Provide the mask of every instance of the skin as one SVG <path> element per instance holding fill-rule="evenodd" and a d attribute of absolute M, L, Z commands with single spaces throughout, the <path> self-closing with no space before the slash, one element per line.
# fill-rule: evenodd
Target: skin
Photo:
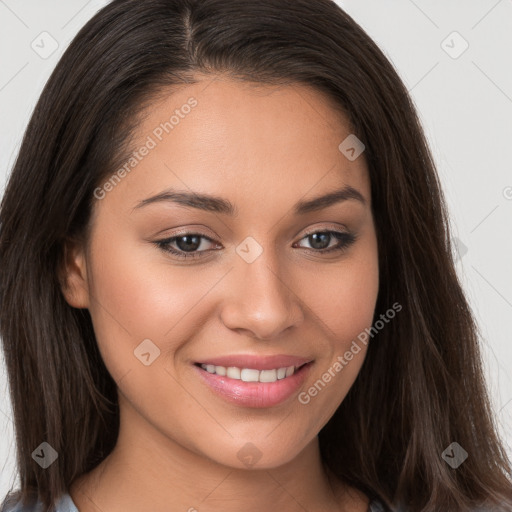
<path fill-rule="evenodd" d="M 118 441 L 112 454 L 91 472 L 74 481 L 69 493 L 81 511 L 249 511 L 367 511 L 368 499 L 364 494 L 343 484 L 322 468 L 317 434 L 339 406 L 356 379 L 366 354 L 366 345 L 306 406 L 297 400 L 297 394 L 275 407 L 256 409 L 226 403 L 198 378 L 193 363 L 219 354 L 293 354 L 315 360 L 302 390 L 308 390 L 348 349 L 359 333 L 371 325 L 379 286 L 377 242 L 371 210 L 369 174 L 363 155 L 350 162 L 337 147 L 351 132 L 347 121 L 321 93 L 302 85 L 272 86 L 236 81 L 219 76 L 185 86 L 154 101 L 137 129 L 133 147 L 138 149 L 155 129 L 193 96 L 199 102 L 125 178 L 95 204 L 88 244 L 68 243 L 63 292 L 70 306 L 89 309 L 101 354 L 118 387 L 121 423 Z M 169 188 L 219 195 L 236 205 L 238 217 L 198 210 L 169 202 L 158 202 L 134 209 L 137 203 Z M 350 199 L 299 217 L 292 213 L 295 202 L 316 197 L 349 184 L 360 192 L 366 203 Z M 184 233 L 202 233 L 201 257 L 184 261 L 157 247 L 153 242 Z M 355 243 L 340 251 L 322 255 L 306 232 L 348 231 L 357 235 Z M 147 367 L 134 356 L 134 350 L 146 338 L 160 348 L 160 356 Z M 262 246 L 263 253 L 250 264 L 234 250 L 249 235 Z M 250 468 L 236 454 L 248 441 L 257 447 L 262 458 Z M 320 248 L 337 246 L 335 237 Z"/>

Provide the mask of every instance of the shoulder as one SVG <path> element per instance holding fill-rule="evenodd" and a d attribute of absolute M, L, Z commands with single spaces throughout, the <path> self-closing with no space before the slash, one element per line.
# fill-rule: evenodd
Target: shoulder
<path fill-rule="evenodd" d="M 23 505 L 21 501 L 15 503 L 9 502 L 4 503 L 0 511 L 1 512 L 43 512 L 43 504 L 39 501 L 34 501 L 28 504 Z M 56 504 L 55 512 L 79 512 L 72 500 L 70 496 L 66 493 L 60 497 Z"/>
<path fill-rule="evenodd" d="M 377 499 L 371 501 L 369 505 L 368 512 L 387 512 L 387 510 L 381 501 Z"/>
<path fill-rule="evenodd" d="M 412 509 L 407 508 L 407 506 L 403 504 L 399 504 L 396 508 L 390 509 L 383 504 L 379 499 L 374 499 L 369 505 L 368 512 L 408 512 Z M 507 508 L 500 508 L 499 510 L 495 508 L 482 507 L 472 508 L 471 507 L 470 512 L 504 512 L 512 509 Z"/>
<path fill-rule="evenodd" d="M 408 508 L 402 504 L 399 504 L 395 507 L 391 509 L 386 506 L 380 499 L 376 498 L 369 504 L 368 512 L 409 512 Z"/>

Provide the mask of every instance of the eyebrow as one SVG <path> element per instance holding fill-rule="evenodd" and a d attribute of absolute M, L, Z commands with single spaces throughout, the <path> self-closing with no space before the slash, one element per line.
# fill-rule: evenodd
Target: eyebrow
<path fill-rule="evenodd" d="M 162 202 L 171 202 L 182 205 L 187 207 L 194 208 L 209 212 L 223 214 L 235 217 L 238 215 L 238 209 L 229 201 L 218 196 L 177 190 L 171 189 L 167 189 L 161 193 L 143 200 L 138 203 L 133 210 L 152 204 Z M 300 201 L 295 205 L 293 210 L 295 215 L 302 215 L 321 210 L 335 204 L 349 200 L 356 200 L 365 205 L 366 201 L 361 193 L 353 187 L 348 185 L 342 188 L 314 198 Z"/>

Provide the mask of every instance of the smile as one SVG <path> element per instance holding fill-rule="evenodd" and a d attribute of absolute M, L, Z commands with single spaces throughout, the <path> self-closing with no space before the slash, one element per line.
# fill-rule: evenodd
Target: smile
<path fill-rule="evenodd" d="M 228 367 L 209 364 L 201 364 L 200 367 L 210 373 L 222 376 L 225 376 L 230 379 L 239 380 L 246 382 L 272 383 L 291 376 L 304 365 L 296 366 L 291 366 L 272 369 L 262 370 L 247 368 L 241 368 L 232 366 Z"/>

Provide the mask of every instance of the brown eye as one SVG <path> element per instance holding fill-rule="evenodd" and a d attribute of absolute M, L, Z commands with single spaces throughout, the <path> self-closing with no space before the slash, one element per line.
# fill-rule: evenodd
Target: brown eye
<path fill-rule="evenodd" d="M 334 251 L 340 251 L 344 250 L 354 243 L 357 237 L 354 234 L 345 232 L 328 230 L 326 231 L 318 231 L 307 234 L 302 240 L 307 239 L 312 249 L 306 248 L 314 252 L 318 252 L 322 254 Z M 338 243 L 333 246 L 329 246 L 333 241 Z"/>
<path fill-rule="evenodd" d="M 159 248 L 180 258 L 194 258 L 201 257 L 201 253 L 209 252 L 206 248 L 206 250 L 197 251 L 201 247 L 203 239 L 208 241 L 214 243 L 210 238 L 198 233 L 186 233 L 183 234 L 155 242 L 155 243 Z"/>

